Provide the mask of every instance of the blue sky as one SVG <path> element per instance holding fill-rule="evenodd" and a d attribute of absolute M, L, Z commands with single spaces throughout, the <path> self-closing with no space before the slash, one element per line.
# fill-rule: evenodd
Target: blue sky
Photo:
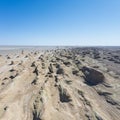
<path fill-rule="evenodd" d="M 83 45 L 87 46 L 92 45 L 98 45 L 111 46 L 115 45 L 120 46 L 120 0 L 0 0 L 0 45 L 79 45 L 83 46 Z"/>

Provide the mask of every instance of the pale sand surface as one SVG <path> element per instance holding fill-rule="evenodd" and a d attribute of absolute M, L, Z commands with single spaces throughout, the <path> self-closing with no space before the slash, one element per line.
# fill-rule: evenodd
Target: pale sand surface
<path fill-rule="evenodd" d="M 0 53 L 1 54 L 0 59 L 0 120 L 119 120 L 120 118 L 120 55 L 120 51 L 119 47 L 115 49 L 97 48 L 73 48 L 67 47 L 67 49 L 54 47 L 50 49 L 49 48 L 43 49 L 36 49 L 31 47 L 30 49 L 26 48 L 23 48 L 11 50 L 10 49 L 6 51 L 1 48 Z"/>

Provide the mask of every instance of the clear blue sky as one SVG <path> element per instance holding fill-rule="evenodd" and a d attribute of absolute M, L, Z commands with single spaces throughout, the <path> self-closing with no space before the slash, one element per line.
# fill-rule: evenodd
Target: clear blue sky
<path fill-rule="evenodd" d="M 0 45 L 88 45 L 119 45 L 120 47 L 120 0 L 0 0 Z"/>

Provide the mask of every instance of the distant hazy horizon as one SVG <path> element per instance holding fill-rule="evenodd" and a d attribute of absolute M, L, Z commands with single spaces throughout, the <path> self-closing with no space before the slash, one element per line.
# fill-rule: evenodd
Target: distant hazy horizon
<path fill-rule="evenodd" d="M 114 0 L 116 1 L 108 0 L 33 0 L 0 0 L 0 17 L 1 15 L 0 24 L 0 45 L 4 46 L 8 45 L 17 46 L 120 46 L 120 0 Z"/>

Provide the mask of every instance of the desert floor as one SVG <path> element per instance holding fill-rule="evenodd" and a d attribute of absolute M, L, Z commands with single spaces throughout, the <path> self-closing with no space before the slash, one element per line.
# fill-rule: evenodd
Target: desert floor
<path fill-rule="evenodd" d="M 82 48 L 78 47 L 76 48 L 72 48 L 49 50 L 36 50 L 32 51 L 26 50 L 22 50 L 18 52 L 12 52 L 5 54 L 0 54 L 0 120 L 120 120 L 120 48 L 96 48 L 90 47 Z"/>

